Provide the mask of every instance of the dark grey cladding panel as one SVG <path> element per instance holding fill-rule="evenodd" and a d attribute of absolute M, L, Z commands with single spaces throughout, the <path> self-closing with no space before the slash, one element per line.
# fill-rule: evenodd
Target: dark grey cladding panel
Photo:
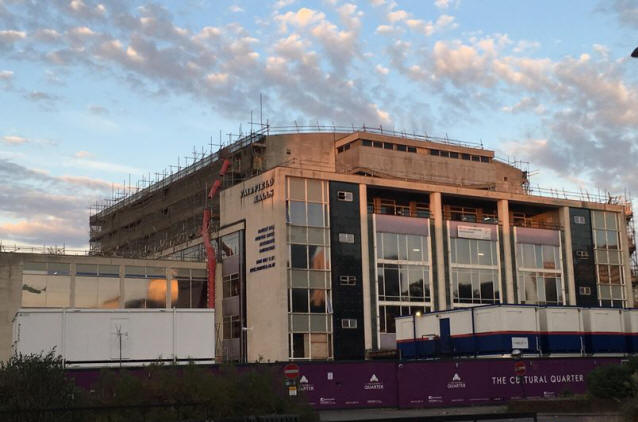
<path fill-rule="evenodd" d="M 335 360 L 359 360 L 365 357 L 364 325 L 369 321 L 364 321 L 361 258 L 361 230 L 359 192 L 359 185 L 337 182 L 330 182 L 331 262 L 332 286 L 334 356 Z M 356 328 L 349 328 L 342 325 L 343 320 L 356 320 Z M 351 200 L 339 199 L 339 192 L 352 193 Z M 354 277 L 354 283 L 345 283 L 341 280 L 341 276 Z"/>
<path fill-rule="evenodd" d="M 577 306 L 594 307 L 599 306 L 597 295 L 596 280 L 596 271 L 594 257 L 590 209 L 570 208 L 570 223 L 572 243 L 574 276 L 576 291 Z"/>
<path fill-rule="evenodd" d="M 560 242 L 560 231 L 556 230 L 540 229 L 520 227 L 515 227 L 516 239 L 517 243 L 537 244 L 559 246 Z"/>
<path fill-rule="evenodd" d="M 449 234 L 451 238 L 467 238 L 488 240 L 497 241 L 497 232 L 498 226 L 495 224 L 487 224 L 467 222 L 457 221 L 449 221 Z"/>
<path fill-rule="evenodd" d="M 391 215 L 375 214 L 376 227 L 376 231 L 380 232 L 409 234 L 429 236 L 429 219 L 425 218 L 417 218 Z"/>
<path fill-rule="evenodd" d="M 222 269 L 222 274 L 223 276 L 231 274 L 238 273 L 240 269 L 240 255 L 236 254 L 226 258 L 223 260 Z"/>

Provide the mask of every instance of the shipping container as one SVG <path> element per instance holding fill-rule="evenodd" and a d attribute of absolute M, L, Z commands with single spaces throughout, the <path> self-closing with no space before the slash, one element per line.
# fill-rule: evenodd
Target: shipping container
<path fill-rule="evenodd" d="M 626 343 L 623 312 L 621 309 L 586 308 L 582 310 L 583 323 L 585 338 L 585 346 L 586 352 L 591 354 L 602 353 L 626 353 Z"/>

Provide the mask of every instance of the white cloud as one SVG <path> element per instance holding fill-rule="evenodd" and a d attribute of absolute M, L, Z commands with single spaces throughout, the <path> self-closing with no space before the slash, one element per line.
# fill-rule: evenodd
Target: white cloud
<path fill-rule="evenodd" d="M 388 34 L 393 32 L 394 31 L 394 27 L 389 25 L 378 25 L 375 32 L 381 34 Z"/>
<path fill-rule="evenodd" d="M 6 135 L 2 137 L 2 141 L 7 144 L 12 145 L 18 145 L 23 144 L 28 142 L 28 139 L 20 136 L 12 135 Z"/>
<path fill-rule="evenodd" d="M 23 39 L 26 37 L 26 32 L 22 31 L 12 30 L 0 30 L 0 41 L 3 42 L 14 42 L 18 40 Z"/>
<path fill-rule="evenodd" d="M 409 16 L 407 12 L 404 10 L 394 10 L 396 11 L 392 11 L 388 12 L 387 16 L 386 16 L 388 20 L 392 23 L 396 23 L 397 22 L 405 19 Z"/>
<path fill-rule="evenodd" d="M 389 69 L 379 64 L 377 64 L 375 68 L 376 72 L 382 75 L 386 75 L 389 73 Z"/>
<path fill-rule="evenodd" d="M 242 8 L 238 5 L 233 5 L 229 6 L 229 11 L 230 11 L 234 13 L 239 13 L 244 12 L 244 9 Z"/>
<path fill-rule="evenodd" d="M 1 71 L 0 72 L 0 80 L 4 80 L 7 81 L 12 79 L 14 74 L 14 72 L 9 70 L 3 70 Z"/>
<path fill-rule="evenodd" d="M 287 31 L 287 26 L 292 25 L 298 27 L 305 27 L 311 24 L 319 22 L 325 18 L 325 14 L 322 12 L 306 8 L 301 8 L 296 12 L 290 11 L 282 15 L 276 15 L 274 19 L 280 23 L 280 30 L 283 32 Z"/>

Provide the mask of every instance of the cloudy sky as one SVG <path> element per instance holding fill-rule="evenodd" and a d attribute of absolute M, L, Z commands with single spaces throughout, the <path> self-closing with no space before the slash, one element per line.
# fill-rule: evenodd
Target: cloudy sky
<path fill-rule="evenodd" d="M 446 0 L 405 1 L 377 0 L 350 2 L 342 0 L 206 1 L 155 2 L 70 0 L 0 0 L 0 240 L 3 245 L 64 245 L 68 248 L 87 248 L 89 205 L 127 184 L 177 165 L 192 161 L 193 150 L 208 150 L 211 137 L 216 143 L 220 133 L 247 131 L 251 110 L 257 117 L 262 93 L 264 117 L 276 125 L 311 123 L 378 126 L 482 143 L 503 158 L 529 161 L 534 183 L 560 189 L 638 193 L 638 60 L 628 56 L 638 44 L 638 1 Z"/>

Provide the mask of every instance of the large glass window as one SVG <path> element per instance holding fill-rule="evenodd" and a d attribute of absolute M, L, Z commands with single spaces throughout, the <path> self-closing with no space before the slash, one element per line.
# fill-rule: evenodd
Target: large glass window
<path fill-rule="evenodd" d="M 596 267 L 598 282 L 597 284 L 599 301 L 602 306 L 622 307 L 625 306 L 626 297 L 625 292 L 625 283 L 623 267 L 623 252 L 620 247 L 619 234 L 618 213 L 598 211 L 592 211 L 592 226 L 594 242 Z"/>
<path fill-rule="evenodd" d="M 404 233 L 376 232 L 376 258 L 377 289 L 379 324 L 379 332 L 384 335 L 396 333 L 394 318 L 404 315 L 409 315 L 417 310 L 422 311 L 431 307 L 430 282 L 431 278 L 429 262 L 429 236 Z"/>
<path fill-rule="evenodd" d="M 453 300 L 454 304 L 488 304 L 500 302 L 500 287 L 498 245 L 496 240 L 455 237 L 449 237 L 450 265 L 450 280 Z"/>
<path fill-rule="evenodd" d="M 519 302 L 526 304 L 552 304 L 557 305 L 564 304 L 562 277 L 562 268 L 561 249 L 559 245 L 527 243 L 517 243 L 516 258 L 518 269 L 517 278 Z"/>
<path fill-rule="evenodd" d="M 332 310 L 330 304 L 330 251 L 327 183 L 323 181 L 297 178 L 287 178 L 287 225 L 289 248 L 289 331 L 290 335 L 289 356 L 293 359 L 326 359 L 332 356 L 331 336 L 332 328 L 331 319 Z"/>

